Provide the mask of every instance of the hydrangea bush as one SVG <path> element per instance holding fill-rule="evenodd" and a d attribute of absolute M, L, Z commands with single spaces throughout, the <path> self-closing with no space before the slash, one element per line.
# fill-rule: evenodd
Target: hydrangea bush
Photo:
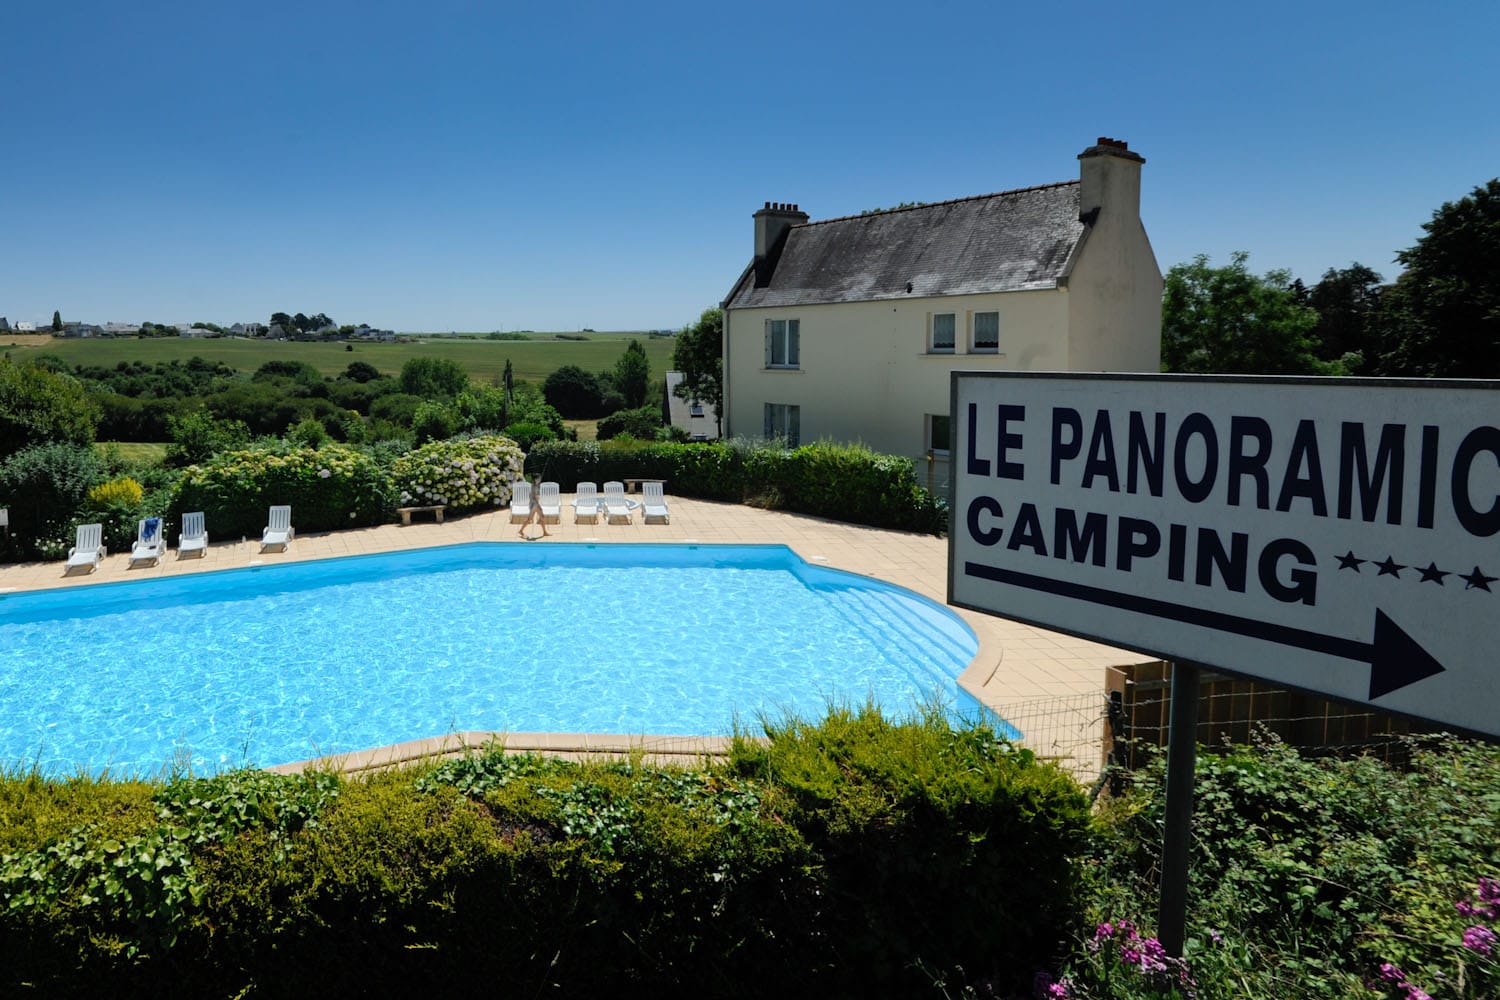
<path fill-rule="evenodd" d="M 525 455 L 515 442 L 503 436 L 495 435 L 433 442 L 400 456 L 391 467 L 396 499 L 403 506 L 447 505 L 452 511 L 458 512 L 505 505 L 511 500 L 511 483 L 522 477 Z"/>
<path fill-rule="evenodd" d="M 211 536 L 259 537 L 271 505 L 292 505 L 292 523 L 299 532 L 374 525 L 387 520 L 392 509 L 390 482 L 374 459 L 351 447 L 331 444 L 317 449 L 279 445 L 219 453 L 207 463 L 188 467 L 178 484 L 172 505 L 174 513 L 203 510 Z"/>

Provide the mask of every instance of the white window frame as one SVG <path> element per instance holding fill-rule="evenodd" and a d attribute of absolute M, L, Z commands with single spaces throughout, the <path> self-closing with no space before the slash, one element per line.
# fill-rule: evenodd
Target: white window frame
<path fill-rule="evenodd" d="M 956 313 L 935 313 L 929 314 L 928 327 L 928 353 L 937 354 L 956 354 L 957 336 Z M 948 342 L 945 346 L 938 343 L 938 326 L 941 319 L 946 319 L 948 327 Z"/>
<path fill-rule="evenodd" d="M 770 369 L 800 369 L 800 320 L 793 318 L 767 319 L 765 323 L 765 368 Z"/>
<path fill-rule="evenodd" d="M 950 457 L 949 436 L 944 434 L 940 448 L 934 436 L 938 421 L 950 421 L 949 414 L 925 414 L 924 419 L 924 441 L 927 449 L 937 458 L 946 458 Z"/>
<path fill-rule="evenodd" d="M 973 311 L 969 318 L 969 349 L 971 353 L 983 353 L 994 354 L 999 353 L 1000 327 L 999 320 L 999 312 L 995 310 Z M 994 323 L 995 331 L 993 344 L 988 344 L 981 346 L 978 339 L 979 335 L 979 323 L 981 317 L 994 317 Z"/>
<path fill-rule="evenodd" d="M 766 402 L 763 409 L 763 430 L 766 440 L 777 439 L 783 440 L 788 448 L 797 448 L 800 443 L 800 406 L 796 404 L 774 403 Z"/>
<path fill-rule="evenodd" d="M 689 402 L 689 417 L 701 418 L 706 414 L 702 403 L 695 399 Z"/>

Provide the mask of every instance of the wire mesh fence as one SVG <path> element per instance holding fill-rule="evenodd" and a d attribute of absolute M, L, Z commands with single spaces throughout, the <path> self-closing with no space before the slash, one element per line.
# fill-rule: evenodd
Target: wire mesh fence
<path fill-rule="evenodd" d="M 997 713 L 1023 734 L 1019 742 L 1043 758 L 1058 760 L 1085 783 L 1097 780 L 1107 762 L 1126 771 L 1138 767 L 1155 748 L 1165 747 L 1169 736 L 1171 664 L 1159 662 L 1109 668 L 1100 693 L 1029 700 L 998 706 Z M 1429 732 L 1433 729 L 1409 718 L 1370 707 L 1206 671 L 1202 675 L 1196 743 L 1209 750 L 1226 745 L 1250 743 L 1271 736 L 1307 755 L 1375 755 L 1396 764 L 1409 754 L 1408 736 Z"/>

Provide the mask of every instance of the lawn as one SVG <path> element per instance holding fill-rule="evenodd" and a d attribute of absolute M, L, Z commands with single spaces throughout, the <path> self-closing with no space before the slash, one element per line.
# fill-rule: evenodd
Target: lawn
<path fill-rule="evenodd" d="M 117 451 L 125 462 L 135 465 L 153 465 L 160 464 L 166 453 L 168 444 L 160 442 L 101 441 L 95 443 L 95 448 L 102 456 L 111 451 Z"/>
<path fill-rule="evenodd" d="M 344 343 L 281 342 L 224 338 L 166 338 L 50 339 L 42 337 L 10 338 L 15 345 L 0 349 L 17 363 L 42 353 L 54 354 L 69 364 L 112 367 L 122 361 L 167 362 L 196 356 L 249 373 L 271 360 L 303 361 L 327 375 L 339 375 L 352 361 L 365 361 L 384 373 L 397 374 L 406 360 L 421 356 L 442 357 L 458 362 L 478 381 L 495 383 L 510 359 L 516 379 L 539 383 L 559 367 L 572 364 L 592 373 L 612 368 L 631 338 L 638 339 L 645 349 L 654 379 L 669 369 L 675 339 L 627 333 L 594 333 L 581 340 L 560 340 L 549 334 L 536 334 L 528 341 L 495 341 L 466 337 L 446 337 L 390 343 L 353 343 L 351 352 Z"/>

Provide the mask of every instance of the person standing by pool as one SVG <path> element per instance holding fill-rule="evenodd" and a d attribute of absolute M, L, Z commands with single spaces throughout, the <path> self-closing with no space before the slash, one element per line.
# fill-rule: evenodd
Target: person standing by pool
<path fill-rule="evenodd" d="M 542 515 L 540 504 L 540 495 L 541 477 L 539 473 L 531 476 L 531 488 L 530 511 L 526 521 L 522 524 L 518 534 L 524 540 L 535 540 L 527 536 L 526 529 L 534 522 L 541 526 L 541 535 L 537 538 L 548 537 L 545 519 Z"/>

